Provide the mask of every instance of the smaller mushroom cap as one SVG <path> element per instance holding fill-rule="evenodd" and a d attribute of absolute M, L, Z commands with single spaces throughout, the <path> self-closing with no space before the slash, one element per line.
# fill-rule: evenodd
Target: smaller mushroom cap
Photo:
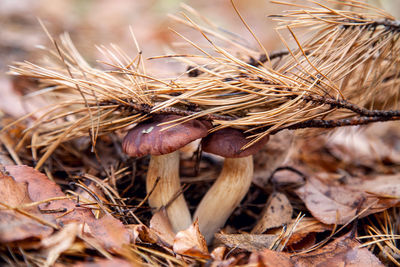
<path fill-rule="evenodd" d="M 203 120 L 196 120 L 194 119 L 187 122 L 178 124 L 161 132 L 162 129 L 171 126 L 169 125 L 164 125 L 160 126 L 159 124 L 182 118 L 182 116 L 174 115 L 154 115 L 151 120 L 140 123 L 137 126 L 130 130 L 123 140 L 122 145 L 124 152 L 130 156 L 135 157 L 139 157 L 147 155 L 161 155 L 171 153 L 179 149 L 189 143 L 195 140 L 203 137 L 207 135 L 209 129 L 213 126 L 210 122 Z"/>
<path fill-rule="evenodd" d="M 202 140 L 202 150 L 206 152 L 221 156 L 227 158 L 235 158 L 246 157 L 254 154 L 260 150 L 263 146 L 269 139 L 268 135 L 256 143 L 247 148 L 243 150 L 242 149 L 249 141 L 243 132 L 237 129 L 231 128 L 225 128 L 218 131 L 212 133 Z"/>

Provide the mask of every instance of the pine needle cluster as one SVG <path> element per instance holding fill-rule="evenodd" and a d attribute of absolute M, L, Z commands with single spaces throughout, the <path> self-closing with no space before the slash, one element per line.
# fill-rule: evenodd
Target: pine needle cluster
<path fill-rule="evenodd" d="M 35 121 L 26 132 L 26 138 L 32 138 L 31 149 L 41 149 L 43 156 L 37 165 L 38 169 L 60 143 L 77 138 L 90 135 L 94 146 L 97 136 L 121 129 L 147 119 L 153 114 L 176 114 L 185 116 L 171 125 L 196 118 L 201 118 L 212 121 L 215 130 L 227 127 L 239 128 L 249 134 L 249 146 L 266 135 L 285 129 L 294 129 L 315 127 L 322 128 L 364 124 L 376 121 L 396 120 L 400 118 L 398 107 L 400 82 L 400 23 L 383 11 L 358 1 L 341 1 L 325 0 L 317 3 L 311 0 L 307 6 L 272 1 L 289 7 L 284 14 L 270 16 L 278 22 L 277 32 L 285 50 L 267 52 L 255 36 L 260 49 L 252 49 L 242 43 L 239 39 L 220 30 L 189 7 L 176 19 L 201 33 L 207 42 L 207 46 L 198 44 L 177 33 L 184 40 L 198 52 L 191 54 L 175 54 L 160 57 L 175 57 L 190 66 L 187 72 L 173 79 L 159 79 L 156 74 L 147 74 L 139 46 L 133 36 L 138 52 L 136 58 L 131 58 L 117 46 L 113 45 L 109 48 L 102 46 L 98 48 L 108 60 L 104 69 L 92 66 L 80 55 L 67 34 L 62 35 L 58 41 L 49 36 L 53 44 L 51 49 L 44 49 L 51 58 L 48 64 L 40 65 L 29 62 L 20 62 L 11 67 L 12 74 L 38 79 L 41 84 L 39 94 L 49 100 L 50 105 L 40 110 Z M 330 4 L 340 4 L 340 9 L 332 9 Z M 251 30 L 236 10 L 245 25 L 253 35 Z"/>

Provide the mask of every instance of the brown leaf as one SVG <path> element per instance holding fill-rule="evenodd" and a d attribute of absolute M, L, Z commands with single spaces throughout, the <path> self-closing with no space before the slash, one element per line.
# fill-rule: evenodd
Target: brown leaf
<path fill-rule="evenodd" d="M 87 219 L 86 223 L 88 224 L 89 228 L 89 233 L 99 241 L 107 248 L 120 248 L 124 244 L 129 244 L 130 240 L 130 236 L 127 230 L 122 223 L 122 222 L 116 219 L 112 215 L 108 214 L 97 220 L 92 217 Z"/>
<path fill-rule="evenodd" d="M 132 264 L 129 262 L 123 259 L 115 258 L 111 259 L 103 259 L 97 260 L 94 262 L 85 262 L 79 263 L 74 265 L 74 267 L 116 267 L 114 266 L 122 267 L 126 267 L 139 266 L 136 264 Z"/>
<path fill-rule="evenodd" d="M 291 253 L 282 252 L 278 252 L 270 250 L 265 250 L 261 252 L 255 253 L 251 256 L 250 263 L 255 265 L 262 264 L 267 267 L 271 266 L 300 267 L 318 266 L 331 267 L 368 267 L 383 266 L 377 258 L 366 248 L 359 248 L 360 243 L 345 236 L 335 240 L 327 245 L 306 254 L 302 254 L 293 256 Z"/>
<path fill-rule="evenodd" d="M 0 165 L 4 166 L 7 165 L 12 165 L 16 164 L 14 162 L 8 155 L 16 152 L 12 150 L 12 147 L 14 147 L 14 144 L 11 144 L 10 140 L 16 140 L 18 138 L 12 138 L 15 137 L 12 132 L 16 132 L 15 131 L 14 129 L 10 130 L 10 131 L 6 133 L 0 133 Z M 0 128 L 12 122 L 9 118 L 5 118 L 3 114 L 1 108 L 0 111 Z M 8 152 L 6 151 L 9 150 Z"/>
<path fill-rule="evenodd" d="M 18 241 L 33 237 L 40 238 L 46 237 L 53 232 L 52 228 L 22 214 L 14 210 L 4 210 L 4 205 L 0 205 L 2 209 L 0 212 L 0 242 L 9 242 Z M 24 204 L 28 204 L 32 202 L 28 194 L 27 183 L 16 183 L 13 178 L 0 172 L 0 202 L 11 207 L 17 207 Z M 36 207 L 32 207 L 21 209 L 21 210 L 31 215 L 44 220 L 51 220 L 49 216 L 42 215 Z"/>
<path fill-rule="evenodd" d="M 141 242 L 150 243 L 152 244 L 157 242 L 158 241 L 158 237 L 154 231 L 146 226 L 142 224 L 135 224 L 133 225 L 126 225 L 126 227 L 130 233 L 130 237 L 131 243 L 135 243 L 139 241 Z"/>
<path fill-rule="evenodd" d="M 289 232 L 293 228 L 296 224 L 296 226 L 289 239 L 286 244 L 288 246 L 295 244 L 296 244 L 312 233 L 318 233 L 327 231 L 333 229 L 333 226 L 324 224 L 314 218 L 310 218 L 306 217 L 300 220 L 300 222 L 296 222 L 295 218 L 290 224 L 286 225 Z M 281 234 L 279 233 L 283 230 L 279 229 L 278 229 L 272 232 L 271 233 Z"/>
<path fill-rule="evenodd" d="M 75 223 L 69 223 L 58 232 L 53 235 L 46 238 L 42 240 L 42 244 L 45 248 L 44 253 L 46 256 L 46 261 L 45 266 L 53 266 L 53 265 L 61 254 L 65 251 L 71 247 L 74 242 L 79 230 L 82 226 Z"/>
<path fill-rule="evenodd" d="M 223 246 L 219 246 L 217 247 L 211 252 L 211 256 L 213 259 L 214 260 L 218 261 L 222 261 L 224 258 L 227 248 L 228 247 Z"/>
<path fill-rule="evenodd" d="M 289 250 L 296 251 L 303 251 L 308 249 L 315 245 L 317 240 L 316 235 L 316 233 L 310 233 L 306 235 L 301 239 L 301 240 L 295 243 L 291 242 L 289 245 L 290 239 L 287 245 L 285 246 L 289 248 Z"/>
<path fill-rule="evenodd" d="M 255 227 L 253 229 L 251 233 L 254 234 L 260 234 L 271 228 L 279 227 L 290 222 L 292 217 L 293 210 L 292 206 L 287 198 L 285 194 L 279 193 L 273 193 L 269 198 L 266 205 L 261 214 L 261 216 Z"/>
<path fill-rule="evenodd" d="M 129 244 L 129 231 L 123 226 L 121 222 L 110 215 L 106 215 L 97 220 L 92 213 L 90 209 L 81 207 L 76 207 L 76 203 L 69 199 L 62 199 L 60 200 L 51 201 L 39 205 L 40 209 L 59 211 L 49 214 L 47 214 L 60 224 L 64 224 L 72 222 L 84 223 L 87 227 L 84 228 L 86 234 L 90 234 L 106 248 L 108 249 L 115 248 L 119 248 L 124 244 Z M 43 174 L 27 166 L 6 166 L 5 168 L 17 182 L 26 183 L 29 196 L 34 202 L 44 200 L 55 197 L 65 197 L 65 195 L 57 184 L 50 180 Z"/>
<path fill-rule="evenodd" d="M 210 259 L 211 257 L 208 251 L 207 245 L 204 236 L 200 232 L 197 219 L 188 229 L 178 232 L 175 238 L 173 246 L 173 252 L 184 255 L 189 256 L 207 259 Z"/>
<path fill-rule="evenodd" d="M 88 185 L 85 186 L 89 191 L 90 189 L 91 195 L 88 191 L 84 190 L 80 187 L 79 186 L 75 193 L 79 195 L 79 198 L 80 202 L 85 203 L 97 203 L 97 199 L 95 197 L 99 199 L 104 200 L 105 199 L 104 194 L 101 190 L 95 183 L 91 181 Z M 99 209 L 93 209 L 92 212 L 96 218 L 98 218 L 105 215 L 102 208 Z"/>
<path fill-rule="evenodd" d="M 161 208 L 158 212 L 155 213 L 150 221 L 150 229 L 154 231 L 156 234 L 167 246 L 172 247 L 174 243 L 175 235 L 167 215 L 165 208 Z"/>
<path fill-rule="evenodd" d="M 307 180 L 306 184 L 295 191 L 298 195 L 305 203 L 308 209 L 315 218 L 326 224 L 345 224 L 356 215 L 358 209 L 362 210 L 368 207 L 366 211 L 362 213 L 361 217 L 384 210 L 395 205 L 400 202 L 400 175 L 380 176 L 370 178 L 362 178 L 352 177 L 347 184 L 339 184 L 336 180 L 330 179 L 321 180 L 315 177 L 311 177 Z M 377 194 L 373 197 L 366 192 Z M 381 198 L 385 196 L 395 197 L 393 198 Z"/>
<path fill-rule="evenodd" d="M 279 235 L 259 234 L 215 234 L 215 238 L 227 246 L 233 248 L 238 248 L 243 249 L 249 251 L 257 251 L 262 250 L 271 246 L 278 239 Z"/>
<path fill-rule="evenodd" d="M 6 171 L 13 177 L 15 181 L 27 184 L 28 188 L 29 197 L 35 202 L 57 197 L 65 197 L 65 195 L 57 184 L 49 179 L 45 175 L 30 167 L 26 166 L 5 166 Z M 80 208 L 75 208 L 76 204 L 72 200 L 66 199 L 51 201 L 39 205 L 40 209 L 47 210 L 61 210 L 58 212 L 52 213 L 55 218 L 67 211 L 73 211 L 61 217 L 57 220 L 66 223 L 71 220 L 73 221 L 84 222 L 81 220 L 91 213 L 88 209 Z"/>

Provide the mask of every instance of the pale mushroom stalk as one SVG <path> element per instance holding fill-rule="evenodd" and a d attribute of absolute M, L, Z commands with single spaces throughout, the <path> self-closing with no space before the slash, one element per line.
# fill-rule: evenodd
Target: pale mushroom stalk
<path fill-rule="evenodd" d="M 223 168 L 216 181 L 203 198 L 195 213 L 194 218 L 198 218 L 199 227 L 208 244 L 213 239 L 214 233 L 218 231 L 225 223 L 234 210 L 240 203 L 248 191 L 253 177 L 253 157 L 251 156 L 240 158 L 227 158 L 225 159 Z"/>
<path fill-rule="evenodd" d="M 198 219 L 200 231 L 204 236 L 208 244 L 212 241 L 215 232 L 222 228 L 229 217 L 234 210 L 240 203 L 248 191 L 252 181 L 253 175 L 253 155 L 268 141 L 269 137 L 267 136 L 255 144 L 243 150 L 242 148 L 249 142 L 246 136 L 239 130 L 231 128 L 225 128 L 209 135 L 203 139 L 202 144 L 203 151 L 221 156 L 225 158 L 224 164 L 221 173 L 212 186 L 201 201 L 194 215 L 194 220 Z"/>
<path fill-rule="evenodd" d="M 172 226 L 176 232 L 188 228 L 191 224 L 191 216 L 185 200 L 181 193 L 178 197 L 177 195 L 181 189 L 179 173 L 179 152 L 176 151 L 168 154 L 157 156 L 151 156 L 146 181 L 146 189 L 148 194 L 152 190 L 153 190 L 148 200 L 151 207 L 158 209 L 169 204 L 166 210 Z M 158 176 L 159 178 L 157 185 L 155 186 Z"/>
<path fill-rule="evenodd" d="M 208 131 L 212 126 L 210 122 L 197 120 L 192 120 L 165 129 L 159 124 L 177 120 L 183 117 L 172 115 L 155 115 L 151 120 L 140 123 L 127 133 L 122 143 L 124 152 L 129 155 L 135 157 L 141 157 L 147 155 L 151 155 L 146 181 L 146 190 L 148 195 L 152 191 L 149 197 L 149 205 L 156 210 L 167 205 L 167 214 L 174 231 L 177 232 L 188 228 L 191 224 L 191 216 L 183 194 L 178 195 L 181 189 L 179 173 L 179 149 L 191 142 L 207 135 Z M 155 184 L 159 176 L 158 184 Z"/>

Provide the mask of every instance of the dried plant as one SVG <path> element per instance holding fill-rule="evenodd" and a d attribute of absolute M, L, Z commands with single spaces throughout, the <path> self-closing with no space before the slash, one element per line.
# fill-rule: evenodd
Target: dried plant
<path fill-rule="evenodd" d="M 214 130 L 229 127 L 239 128 L 249 133 L 251 139 L 246 148 L 266 135 L 275 133 L 283 129 L 316 128 L 331 128 L 340 126 L 365 124 L 376 121 L 396 120 L 400 118 L 400 110 L 389 110 L 398 108 L 400 76 L 400 44 L 399 39 L 400 23 L 384 12 L 361 2 L 352 0 L 343 2 L 327 0 L 319 3 L 310 2 L 310 7 L 285 3 L 291 10 L 282 15 L 272 16 L 280 23 L 277 32 L 287 50 L 268 53 L 258 41 L 261 49 L 250 49 L 239 40 L 218 30 L 213 24 L 205 20 L 189 7 L 184 7 L 187 13 L 176 19 L 200 32 L 208 43 L 208 48 L 179 35 L 199 53 L 192 54 L 161 56 L 179 58 L 190 66 L 186 74 L 173 79 L 160 79 L 146 73 L 139 47 L 137 57 L 131 58 L 116 46 L 98 48 L 110 60 L 104 63 L 110 70 L 103 70 L 90 66 L 78 52 L 67 35 L 62 35 L 59 42 L 49 36 L 54 45 L 53 49 L 46 50 L 53 59 L 48 65 L 39 65 L 28 62 L 18 63 L 10 68 L 12 74 L 39 79 L 43 89 L 39 92 L 51 101 L 50 105 L 42 109 L 33 125 L 27 130 L 26 138 L 34 134 L 31 144 L 33 150 L 41 149 L 42 157 L 35 168 L 40 168 L 58 145 L 63 142 L 90 134 L 94 147 L 97 136 L 120 129 L 144 120 L 153 114 L 173 114 L 186 115 L 182 121 L 200 117 L 213 122 Z M 327 6 L 331 3 L 340 4 L 342 9 L 337 11 Z M 288 31 L 289 37 L 283 38 L 282 30 Z"/>
<path fill-rule="evenodd" d="M 374 215 L 375 222 L 368 218 L 368 223 L 364 225 L 365 230 L 368 235 L 359 237 L 359 239 L 365 239 L 370 240 L 362 245 L 368 247 L 372 250 L 376 248 L 380 251 L 379 257 L 385 262 L 391 261 L 395 266 L 400 266 L 399 257 L 398 240 L 400 239 L 399 230 L 399 212 L 398 208 L 393 208 L 380 213 Z"/>

